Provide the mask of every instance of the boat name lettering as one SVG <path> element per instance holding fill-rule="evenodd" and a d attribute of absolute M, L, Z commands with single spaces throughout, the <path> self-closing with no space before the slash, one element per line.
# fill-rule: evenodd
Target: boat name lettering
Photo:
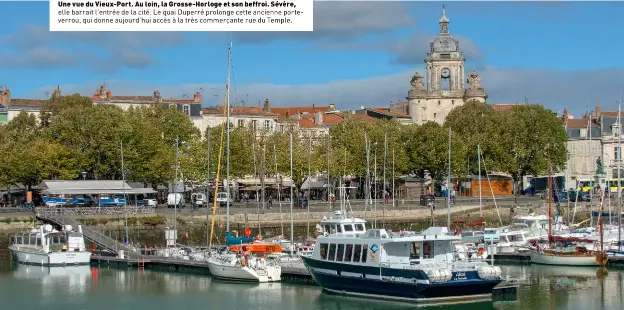
<path fill-rule="evenodd" d="M 267 251 L 270 252 L 274 252 L 276 249 L 274 245 L 267 245 L 266 248 Z"/>
<path fill-rule="evenodd" d="M 455 279 L 458 280 L 466 280 L 467 278 L 466 273 L 464 272 L 457 272 L 455 275 Z"/>

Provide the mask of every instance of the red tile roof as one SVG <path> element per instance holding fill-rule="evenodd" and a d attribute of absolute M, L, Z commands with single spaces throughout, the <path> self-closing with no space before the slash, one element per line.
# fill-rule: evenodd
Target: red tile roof
<path fill-rule="evenodd" d="M 249 107 L 235 106 L 231 106 L 230 115 L 249 116 L 258 116 L 273 117 L 277 116 L 277 114 L 264 111 L 261 107 Z M 202 109 L 203 114 L 215 114 L 224 115 L 224 106 L 220 105 L 213 108 L 206 108 Z"/>
<path fill-rule="evenodd" d="M 588 120 L 586 119 L 568 119 L 567 122 L 566 127 L 570 129 L 576 129 L 587 128 L 588 126 Z M 593 128 L 597 128 L 599 127 L 593 120 L 591 123 L 591 127 Z"/>
<path fill-rule="evenodd" d="M 10 102 L 9 106 L 34 107 L 41 107 L 46 100 L 36 99 L 11 99 Z"/>
<path fill-rule="evenodd" d="M 405 117 L 409 117 L 409 115 L 401 113 L 393 112 L 388 108 L 369 108 L 369 110 L 382 114 L 393 117 L 397 117 L 400 118 Z"/>
<path fill-rule="evenodd" d="M 511 109 L 515 106 L 520 105 L 517 103 L 513 103 L 511 104 L 490 104 L 493 110 L 498 111 L 507 111 Z"/>
<path fill-rule="evenodd" d="M 331 106 L 314 106 L 312 107 L 308 106 L 303 107 L 271 107 L 270 111 L 281 116 L 290 116 L 295 115 L 301 113 L 305 113 L 312 114 L 316 112 L 323 112 L 323 113 L 331 111 Z"/>

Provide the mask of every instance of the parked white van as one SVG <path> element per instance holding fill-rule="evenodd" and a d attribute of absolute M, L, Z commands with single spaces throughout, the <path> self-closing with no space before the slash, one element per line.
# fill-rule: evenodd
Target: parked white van
<path fill-rule="evenodd" d="M 167 199 L 167 205 L 170 209 L 171 208 L 175 207 L 177 203 L 178 208 L 184 207 L 184 198 L 182 193 L 169 193 Z"/>
<path fill-rule="evenodd" d="M 191 195 L 191 199 L 196 202 L 195 203 L 197 207 L 202 207 L 207 205 L 208 203 L 206 197 L 207 196 L 203 193 L 194 193 Z"/>

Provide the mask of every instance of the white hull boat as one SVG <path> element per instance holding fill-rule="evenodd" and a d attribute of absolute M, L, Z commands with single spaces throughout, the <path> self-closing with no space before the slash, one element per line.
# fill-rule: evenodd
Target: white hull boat
<path fill-rule="evenodd" d="M 262 283 L 269 282 L 276 282 L 281 280 L 281 267 L 277 264 L 267 265 L 263 259 L 254 257 L 248 259 L 249 263 L 233 254 L 223 254 L 210 259 L 207 264 L 213 277 L 226 280 L 241 281 L 258 282 Z"/>
<path fill-rule="evenodd" d="M 530 253 L 531 261 L 532 263 L 548 265 L 554 265 L 577 266 L 599 266 L 603 265 L 599 263 L 600 258 L 596 256 L 601 254 L 591 255 L 585 255 L 581 256 L 571 255 L 556 255 L 542 252 L 532 251 Z"/>
<path fill-rule="evenodd" d="M 77 231 L 73 231 L 71 225 L 66 225 L 64 231 L 57 231 L 53 229 L 51 225 L 44 225 L 25 234 L 18 234 L 11 236 L 11 242 L 9 249 L 12 254 L 12 258 L 18 263 L 43 266 L 90 265 L 91 252 L 86 251 L 84 237 L 79 226 Z"/>

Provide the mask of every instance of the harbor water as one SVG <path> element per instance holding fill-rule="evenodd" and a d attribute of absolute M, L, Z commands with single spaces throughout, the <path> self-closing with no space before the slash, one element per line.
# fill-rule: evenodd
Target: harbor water
<path fill-rule="evenodd" d="M 0 262 L 0 292 L 2 292 L 4 309 L 39 309 L 54 310 L 77 309 L 101 310 L 120 309 L 233 309 L 300 310 L 315 309 L 358 310 L 413 309 L 415 304 L 409 304 L 347 297 L 327 294 L 314 285 L 287 283 L 247 284 L 218 281 L 208 276 L 129 269 L 97 268 L 88 266 L 76 267 L 57 267 L 47 268 L 35 266 L 14 265 L 4 257 Z M 532 265 L 502 265 L 503 275 L 518 282 L 517 298 L 513 301 L 500 301 L 459 305 L 428 307 L 432 309 L 582 309 L 621 309 L 624 302 L 624 270 L 611 270 L 605 275 L 600 273 L 597 268 L 559 267 Z"/>

